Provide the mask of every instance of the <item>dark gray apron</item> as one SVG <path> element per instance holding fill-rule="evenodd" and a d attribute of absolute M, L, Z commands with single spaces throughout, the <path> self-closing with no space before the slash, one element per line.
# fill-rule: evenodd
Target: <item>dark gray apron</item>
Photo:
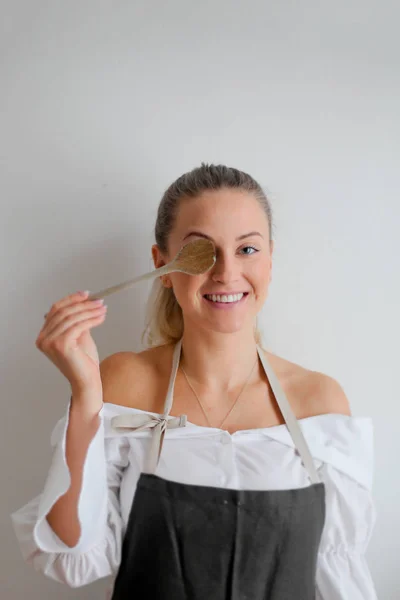
<path fill-rule="evenodd" d="M 315 600 L 315 581 L 318 550 L 325 519 L 325 486 L 320 480 L 302 432 L 276 376 L 259 346 L 258 353 L 287 426 L 312 483 L 307 487 L 284 490 L 240 490 L 179 483 L 164 479 L 155 474 L 166 428 L 186 425 L 185 416 L 169 418 L 182 340 L 175 346 L 172 372 L 163 415 L 125 414 L 113 418 L 112 425 L 117 431 L 152 428 L 152 439 L 145 468 L 138 481 L 123 542 L 121 562 L 114 585 L 112 600 Z"/>

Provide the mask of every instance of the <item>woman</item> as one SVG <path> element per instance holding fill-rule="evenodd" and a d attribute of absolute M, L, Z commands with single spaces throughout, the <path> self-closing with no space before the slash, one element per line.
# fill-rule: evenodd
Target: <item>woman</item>
<path fill-rule="evenodd" d="M 183 244 L 200 237 L 211 238 L 216 248 L 216 265 L 204 275 L 169 274 L 156 282 L 158 294 L 150 309 L 146 330 L 149 348 L 141 353 L 119 352 L 100 362 L 89 330 L 105 322 L 106 309 L 76 293 L 52 305 L 36 343 L 70 382 L 72 394 L 66 414 L 52 432 L 53 460 L 43 493 L 11 516 L 25 560 L 50 577 L 74 587 L 81 586 L 108 575 L 114 576 L 111 599 L 136 598 L 190 600 L 290 600 L 369 600 L 377 597 L 364 556 L 375 518 L 371 497 L 372 459 L 372 420 L 351 416 L 347 399 L 340 385 L 328 375 L 308 370 L 262 349 L 255 319 L 266 299 L 271 278 L 273 248 L 271 207 L 260 186 L 250 175 L 229 167 L 202 164 L 173 183 L 166 191 L 159 206 L 152 252 L 155 268 L 169 262 Z"/>

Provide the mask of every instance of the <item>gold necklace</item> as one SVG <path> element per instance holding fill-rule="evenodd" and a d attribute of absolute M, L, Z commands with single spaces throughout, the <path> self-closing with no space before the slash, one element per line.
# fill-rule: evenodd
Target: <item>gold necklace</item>
<path fill-rule="evenodd" d="M 239 394 L 226 415 L 220 424 L 218 428 L 220 429 L 225 422 L 228 417 L 237 403 L 249 380 L 256 364 L 257 364 L 258 356 L 257 356 L 256 360 Z M 213 427 L 210 422 L 208 418 L 207 414 L 201 402 L 199 397 L 193 387 L 188 378 L 185 371 L 181 365 L 180 365 L 185 377 L 197 400 L 199 404 L 207 422 L 209 427 Z"/>

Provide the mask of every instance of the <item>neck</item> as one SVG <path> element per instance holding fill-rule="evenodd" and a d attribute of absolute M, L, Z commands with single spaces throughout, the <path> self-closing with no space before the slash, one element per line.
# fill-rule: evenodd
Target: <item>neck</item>
<path fill-rule="evenodd" d="M 248 329 L 232 333 L 222 333 L 197 329 L 193 332 L 185 326 L 182 342 L 182 350 L 180 363 L 192 382 L 199 387 L 212 393 L 229 392 L 243 385 L 256 361 L 258 356 L 256 343 L 253 330 Z M 252 373 L 251 379 L 257 378 L 258 371 L 257 364 Z"/>

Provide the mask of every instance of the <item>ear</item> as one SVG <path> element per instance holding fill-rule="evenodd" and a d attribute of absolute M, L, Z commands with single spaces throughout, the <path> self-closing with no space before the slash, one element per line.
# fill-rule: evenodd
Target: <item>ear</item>
<path fill-rule="evenodd" d="M 155 268 L 158 268 L 166 264 L 167 264 L 163 257 L 163 256 L 157 244 L 154 244 L 151 249 L 153 261 Z"/>
<path fill-rule="evenodd" d="M 152 253 L 153 262 L 156 269 L 167 264 L 157 244 L 154 244 L 151 249 Z M 166 287 L 171 287 L 172 285 L 171 281 L 167 275 L 163 275 L 165 276 L 161 276 L 161 281 L 165 288 Z"/>

